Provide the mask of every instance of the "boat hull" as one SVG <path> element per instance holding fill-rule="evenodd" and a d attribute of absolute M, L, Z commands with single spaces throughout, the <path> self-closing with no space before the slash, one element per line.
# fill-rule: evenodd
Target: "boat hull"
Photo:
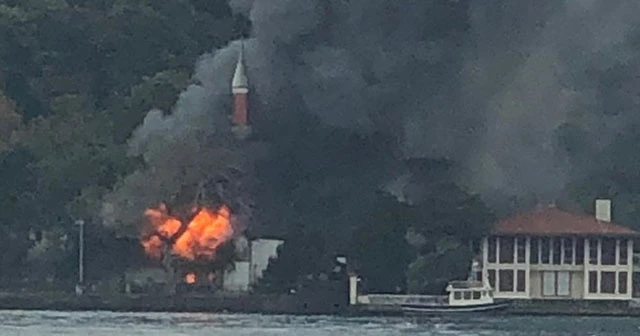
<path fill-rule="evenodd" d="M 432 305 L 402 305 L 402 312 L 410 314 L 437 314 L 470 313 L 477 313 L 499 311 L 507 308 L 508 304 L 505 302 L 497 303 L 463 306 L 458 306 L 444 305 L 440 306 Z"/>

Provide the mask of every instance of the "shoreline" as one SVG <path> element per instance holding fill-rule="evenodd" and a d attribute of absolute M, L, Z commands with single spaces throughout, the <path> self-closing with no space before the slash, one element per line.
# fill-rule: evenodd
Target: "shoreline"
<path fill-rule="evenodd" d="M 626 301 L 604 300 L 593 301 L 562 299 L 556 300 L 510 300 L 509 305 L 505 310 L 497 312 L 475 313 L 476 315 L 499 316 L 572 316 L 595 317 L 640 317 L 640 306 L 637 307 L 632 304 L 633 301 Z M 383 305 L 359 305 L 360 309 L 367 312 L 371 315 L 402 315 L 403 313 L 399 306 Z M 454 316 L 453 312 L 450 316 Z"/>
<path fill-rule="evenodd" d="M 346 301 L 336 297 L 332 298 L 325 295 L 290 295 L 230 293 L 162 295 L 103 295 L 89 294 L 78 296 L 72 293 L 6 293 L 0 293 L 0 310 L 49 311 L 70 312 L 103 311 L 126 313 L 164 312 L 169 313 L 216 313 L 282 315 L 325 315 L 355 317 L 378 316 L 402 316 L 403 314 L 399 307 L 389 306 L 359 305 L 350 306 Z M 492 316 L 561 316 L 640 317 L 640 307 L 631 307 L 628 301 L 599 301 L 587 302 L 578 300 L 534 301 L 517 300 L 512 302 L 508 310 L 488 314 Z"/>

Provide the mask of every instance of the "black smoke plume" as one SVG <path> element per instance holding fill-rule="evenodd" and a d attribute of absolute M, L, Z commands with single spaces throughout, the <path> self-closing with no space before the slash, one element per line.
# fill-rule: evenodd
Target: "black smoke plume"
<path fill-rule="evenodd" d="M 260 119 L 284 120 L 301 111 L 316 115 L 326 124 L 364 134 L 382 134 L 394 140 L 397 151 L 407 158 L 433 157 L 450 159 L 460 165 L 459 181 L 491 202 L 505 195 L 534 194 L 542 198 L 557 198 L 574 168 L 558 146 L 557 135 L 558 128 L 569 122 L 580 125 L 593 147 L 604 147 L 628 122 L 637 122 L 638 117 L 603 119 L 600 111 L 607 108 L 598 97 L 601 87 L 590 71 L 605 70 L 629 59 L 634 50 L 632 36 L 640 18 L 640 2 L 633 0 L 536 1 L 408 0 L 230 0 L 234 9 L 247 15 L 252 23 L 251 37 L 245 43 L 248 72 L 253 92 L 260 101 Z M 203 158 L 203 149 L 212 146 L 228 127 L 231 78 L 240 43 L 235 42 L 204 57 L 197 64 L 195 78 L 199 82 L 182 93 L 171 115 L 152 110 L 131 139 L 131 154 L 144 156 L 148 167 L 129 176 L 106 198 L 104 215 L 108 222 L 129 222 L 149 204 L 205 177 L 224 156 L 212 154 L 204 160 L 189 160 L 190 156 Z M 370 169 L 376 169 L 376 162 L 371 162 Z"/>

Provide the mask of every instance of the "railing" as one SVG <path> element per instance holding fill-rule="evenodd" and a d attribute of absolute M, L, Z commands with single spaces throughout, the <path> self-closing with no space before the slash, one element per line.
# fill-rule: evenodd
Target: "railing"
<path fill-rule="evenodd" d="M 368 295 L 362 296 L 359 302 L 368 304 L 379 305 L 392 305 L 415 304 L 445 304 L 447 301 L 447 296 L 423 295 L 404 295 L 382 294 L 370 294 Z"/>

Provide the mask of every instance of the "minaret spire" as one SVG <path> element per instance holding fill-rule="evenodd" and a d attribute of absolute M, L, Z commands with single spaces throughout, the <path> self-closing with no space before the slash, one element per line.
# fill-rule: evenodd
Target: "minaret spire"
<path fill-rule="evenodd" d="M 232 81 L 232 91 L 235 95 L 235 93 L 240 93 L 247 94 L 249 90 L 248 85 L 248 79 L 246 75 L 244 56 L 244 41 L 241 41 L 241 47 L 239 52 L 234 75 Z"/>
<path fill-rule="evenodd" d="M 233 108 L 231 119 L 232 119 L 232 132 L 240 139 L 246 139 L 251 133 L 251 129 L 248 118 L 248 99 L 249 87 L 248 78 L 246 74 L 244 55 L 244 40 L 241 40 L 239 53 L 234 74 L 232 80 Z"/>

